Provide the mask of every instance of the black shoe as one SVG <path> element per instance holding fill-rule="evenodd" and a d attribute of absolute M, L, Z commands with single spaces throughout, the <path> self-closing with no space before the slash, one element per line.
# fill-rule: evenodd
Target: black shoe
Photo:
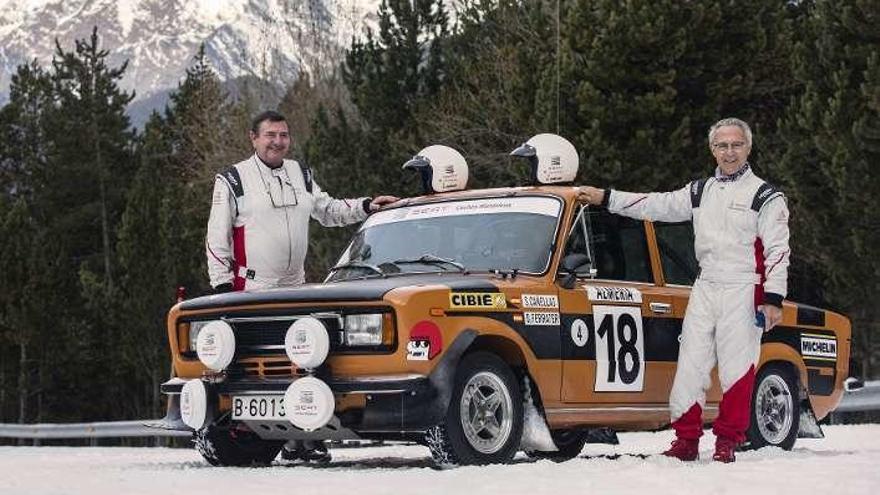
<path fill-rule="evenodd" d="M 301 442 L 297 442 L 292 446 L 285 445 L 281 452 L 281 458 L 285 460 L 294 461 L 301 460 L 306 462 L 323 463 L 329 463 L 332 457 L 323 441 L 305 441 Z"/>

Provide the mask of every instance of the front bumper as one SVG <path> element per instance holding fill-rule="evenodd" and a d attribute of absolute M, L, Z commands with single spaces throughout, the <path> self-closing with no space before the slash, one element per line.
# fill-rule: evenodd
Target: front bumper
<path fill-rule="evenodd" d="M 349 378 L 324 379 L 335 395 L 361 394 L 365 396 L 364 407 L 338 411 L 332 424 L 331 429 L 352 431 L 355 435 L 374 433 L 408 433 L 423 432 L 440 421 L 446 405 L 440 403 L 442 395 L 435 388 L 428 377 L 423 375 L 397 375 Z M 211 383 L 209 388 L 215 397 L 254 394 L 283 394 L 293 380 L 289 379 L 260 379 L 247 378 Z M 161 385 L 160 390 L 169 397 L 169 411 L 164 422 L 150 426 L 176 430 L 191 430 L 180 419 L 179 404 L 177 399 L 186 380 L 174 378 Z M 270 421 L 248 421 L 258 434 L 267 438 L 273 438 L 278 436 L 308 438 L 316 435 L 289 429 L 291 425 L 285 424 L 286 428 L 279 428 Z M 334 437 L 332 431 L 322 433 L 329 438 Z"/>
<path fill-rule="evenodd" d="M 330 388 L 338 400 L 341 395 L 364 394 L 364 406 L 337 411 L 329 426 L 318 431 L 309 433 L 278 422 L 248 421 L 248 426 L 263 438 L 348 438 L 342 432 L 350 433 L 356 436 L 405 437 L 409 434 L 422 433 L 443 421 L 451 398 L 456 368 L 463 354 L 476 338 L 476 330 L 465 330 L 453 341 L 429 375 L 378 375 L 347 378 L 318 375 Z M 289 378 L 261 378 L 237 377 L 233 379 L 225 378 L 207 383 L 215 405 L 218 397 L 245 394 L 283 394 L 294 380 Z M 188 381 L 181 378 L 172 378 L 160 386 L 160 391 L 169 396 L 167 416 L 162 420 L 149 426 L 166 429 L 192 431 L 181 419 L 179 397 L 182 387 Z"/>

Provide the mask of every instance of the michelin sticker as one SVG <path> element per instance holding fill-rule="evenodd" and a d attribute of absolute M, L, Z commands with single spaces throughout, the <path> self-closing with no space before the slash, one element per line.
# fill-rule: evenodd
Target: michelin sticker
<path fill-rule="evenodd" d="M 558 297 L 556 295 L 544 294 L 522 294 L 521 298 L 522 308 L 543 308 L 554 309 L 559 307 Z"/>
<path fill-rule="evenodd" d="M 636 303 L 640 304 L 642 301 L 642 297 L 641 293 L 638 289 L 629 287 L 593 286 L 587 286 L 588 296 L 591 301 L 602 302 Z"/>
<path fill-rule="evenodd" d="M 457 309 L 503 309 L 507 308 L 506 299 L 504 294 L 495 292 L 488 293 L 484 292 L 454 292 L 450 294 L 450 308 Z"/>
<path fill-rule="evenodd" d="M 560 325 L 560 315 L 556 312 L 524 312 L 524 322 L 526 325 L 541 326 L 556 326 Z"/>
<path fill-rule="evenodd" d="M 804 358 L 837 360 L 837 348 L 836 339 L 830 336 L 815 334 L 809 334 L 805 333 L 801 335 L 801 353 Z"/>

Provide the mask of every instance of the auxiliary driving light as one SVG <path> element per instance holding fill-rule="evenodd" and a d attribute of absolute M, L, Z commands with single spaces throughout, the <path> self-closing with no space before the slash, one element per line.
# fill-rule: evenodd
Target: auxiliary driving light
<path fill-rule="evenodd" d="M 205 426 L 208 420 L 208 396 L 205 384 L 200 379 L 194 379 L 186 382 L 181 389 L 180 398 L 180 408 L 181 418 L 186 425 L 195 430 L 198 430 Z"/>
<path fill-rule="evenodd" d="M 211 321 L 199 332 L 196 343 L 196 349 L 199 360 L 210 369 L 216 371 L 222 371 L 232 362 L 235 352 L 236 342 L 232 327 L 224 321 Z"/>
<path fill-rule="evenodd" d="M 287 418 L 294 426 L 306 431 L 313 431 L 326 425 L 332 417 L 335 409 L 335 399 L 332 391 L 326 383 L 315 377 L 307 376 L 297 380 L 288 387 L 284 395 L 284 407 Z"/>
<path fill-rule="evenodd" d="M 325 326 L 318 319 L 311 317 L 297 319 L 288 329 L 285 336 L 285 350 L 288 357 L 297 367 L 305 369 L 314 369 L 321 365 L 328 356 L 330 345 L 328 333 Z"/>

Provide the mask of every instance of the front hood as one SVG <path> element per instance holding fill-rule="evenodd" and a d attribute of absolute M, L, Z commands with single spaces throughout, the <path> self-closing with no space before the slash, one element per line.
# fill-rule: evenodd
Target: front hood
<path fill-rule="evenodd" d="M 496 291 L 497 287 L 490 278 L 480 275 L 446 274 L 424 274 L 402 275 L 385 278 L 372 278 L 330 283 L 307 284 L 294 287 L 287 287 L 245 292 L 234 292 L 200 297 L 181 302 L 179 309 L 184 310 L 198 310 L 234 306 L 282 303 L 374 301 L 382 299 L 386 293 L 396 288 L 431 285 L 445 285 L 454 290 Z"/>

